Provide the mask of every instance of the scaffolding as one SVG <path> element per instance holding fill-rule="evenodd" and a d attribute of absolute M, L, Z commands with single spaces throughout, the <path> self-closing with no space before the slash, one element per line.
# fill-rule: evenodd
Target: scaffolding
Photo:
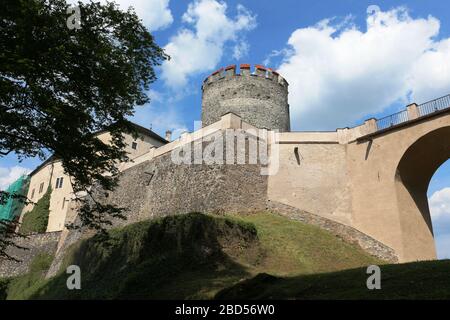
<path fill-rule="evenodd" d="M 26 196 L 27 194 L 29 182 L 29 176 L 23 175 L 13 183 L 4 191 L 9 194 L 4 204 L 0 204 L 0 220 L 4 220 L 11 221 L 15 220 L 19 218 L 25 203 L 22 199 L 15 197 L 19 195 L 22 196 Z"/>

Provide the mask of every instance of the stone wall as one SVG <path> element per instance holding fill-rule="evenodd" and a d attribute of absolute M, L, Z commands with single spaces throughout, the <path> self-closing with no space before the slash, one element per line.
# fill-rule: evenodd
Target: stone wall
<path fill-rule="evenodd" d="M 193 212 L 227 213 L 254 212 L 264 210 L 267 197 L 267 176 L 261 175 L 261 164 L 182 164 L 174 163 L 171 152 L 164 154 L 130 168 L 121 173 L 118 187 L 113 191 L 107 194 L 100 190 L 96 191 L 102 201 L 128 209 L 126 213 L 127 221 L 117 220 L 114 225 L 121 225 L 156 217 Z M 190 147 L 193 151 L 197 142 L 191 142 Z M 203 150 L 211 142 L 203 141 Z M 246 144 L 246 158 L 248 158 L 248 140 Z M 225 136 L 222 130 L 218 136 Z M 225 142 L 223 156 L 225 162 Z M 175 152 L 185 152 L 178 148 Z M 247 139 L 254 139 L 248 135 Z M 189 150 L 185 145 L 184 150 Z"/>
<path fill-rule="evenodd" d="M 279 149 L 280 165 L 277 173 L 269 177 L 268 188 L 268 198 L 328 218 L 352 226 L 352 217 L 351 196 L 346 158 L 346 145 L 342 145 L 335 142 L 293 142 L 281 143 Z"/>
<path fill-rule="evenodd" d="M 11 256 L 20 261 L 20 262 L 0 258 L 0 277 L 7 277 L 20 275 L 26 273 L 34 257 L 41 253 L 47 253 L 51 255 L 55 254 L 61 232 L 48 232 L 50 233 L 34 234 L 24 238 L 15 238 L 13 242 L 19 246 L 27 248 L 26 250 L 13 247 L 9 247 L 6 252 Z"/>
<path fill-rule="evenodd" d="M 258 68 L 255 74 L 250 74 L 250 71 L 244 72 L 241 66 L 241 74 L 235 74 L 235 69 L 231 69 L 227 71 L 221 71 L 216 75 L 209 77 L 205 82 L 203 86 L 202 109 L 202 125 L 206 126 L 220 120 L 221 116 L 229 112 L 232 112 L 240 116 L 242 120 L 256 127 L 282 131 L 289 131 L 290 127 L 287 82 L 282 78 L 277 75 L 266 76 L 266 70 L 260 68 L 258 74 Z"/>
<path fill-rule="evenodd" d="M 59 240 L 58 247 L 51 265 L 48 271 L 47 270 L 46 279 L 55 276 L 60 270 L 63 263 L 64 258 L 67 251 L 72 245 L 79 241 L 90 237 L 94 235 L 93 231 L 89 231 L 78 229 L 70 230 L 66 229 L 61 232 L 61 236 Z"/>

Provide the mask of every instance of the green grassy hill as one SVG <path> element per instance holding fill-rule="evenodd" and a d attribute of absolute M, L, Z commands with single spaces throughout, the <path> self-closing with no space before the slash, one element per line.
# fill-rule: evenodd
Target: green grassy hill
<path fill-rule="evenodd" d="M 51 261 L 50 257 L 38 256 L 27 274 L 13 279 L 0 279 L 0 298 L 15 299 L 207 299 L 215 298 L 370 298 L 384 297 L 385 288 L 396 297 L 415 297 L 415 293 L 434 287 L 434 297 L 447 294 L 449 285 L 436 289 L 446 274 L 449 265 L 441 262 L 407 265 L 382 265 L 382 290 L 376 293 L 370 292 L 365 288 L 366 275 L 364 266 L 385 263 L 369 255 L 360 248 L 344 242 L 324 230 L 272 214 L 264 213 L 242 216 L 216 216 L 192 213 L 133 224 L 121 229 L 111 230 L 109 240 L 96 237 L 76 243 L 66 254 L 60 273 L 52 279 L 44 280 L 43 276 Z M 66 267 L 73 264 L 80 266 L 82 273 L 82 290 L 69 291 L 66 287 Z M 414 277 L 423 272 L 419 282 Z"/>
<path fill-rule="evenodd" d="M 12 279 L 5 291 L 8 299 L 31 299 L 39 298 L 88 299 L 92 298 L 117 299 L 143 298 L 148 299 L 210 299 L 221 290 L 263 272 L 270 273 L 277 276 L 290 276 L 334 271 L 383 262 L 369 255 L 359 248 L 344 242 L 329 233 L 318 228 L 271 214 L 265 213 L 243 216 L 229 216 L 223 217 L 193 213 L 137 223 L 124 228 L 110 231 L 110 239 L 106 241 L 96 237 L 75 244 L 66 255 L 60 274 L 49 280 L 43 280 L 42 262 L 32 269 L 28 275 Z M 82 290 L 70 291 L 66 289 L 66 278 L 65 267 L 73 264 L 80 266 L 82 273 Z"/>

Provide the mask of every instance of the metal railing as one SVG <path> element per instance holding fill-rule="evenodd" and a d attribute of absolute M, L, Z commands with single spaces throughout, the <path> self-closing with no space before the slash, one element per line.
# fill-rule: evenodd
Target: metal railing
<path fill-rule="evenodd" d="M 376 121 L 377 125 L 377 131 L 382 130 L 399 124 L 405 122 L 409 120 L 407 110 L 402 110 L 404 111 L 401 111 L 383 118 L 379 119 Z"/>
<path fill-rule="evenodd" d="M 430 101 L 419 105 L 417 105 L 418 118 L 428 115 L 445 109 L 450 108 L 450 94 Z M 400 124 L 408 121 L 413 119 L 409 118 L 407 109 L 396 113 L 377 120 L 376 119 L 377 131 L 383 130 Z"/>
<path fill-rule="evenodd" d="M 450 94 L 445 96 L 444 96 L 428 102 L 418 105 L 418 112 L 420 117 L 423 116 L 442 110 L 446 109 L 446 108 L 450 107 Z"/>

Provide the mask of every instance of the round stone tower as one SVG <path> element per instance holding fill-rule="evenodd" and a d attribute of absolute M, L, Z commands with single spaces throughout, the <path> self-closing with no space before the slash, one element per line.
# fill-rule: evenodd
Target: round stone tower
<path fill-rule="evenodd" d="M 202 88 L 202 124 L 204 127 L 220 120 L 221 116 L 230 112 L 237 114 L 245 121 L 256 127 L 277 130 L 284 132 L 290 130 L 290 122 L 288 98 L 288 82 L 275 71 L 260 65 L 256 65 L 252 73 L 250 64 L 240 64 L 240 73 L 236 73 L 236 66 L 234 65 L 219 69 L 204 80 Z"/>

